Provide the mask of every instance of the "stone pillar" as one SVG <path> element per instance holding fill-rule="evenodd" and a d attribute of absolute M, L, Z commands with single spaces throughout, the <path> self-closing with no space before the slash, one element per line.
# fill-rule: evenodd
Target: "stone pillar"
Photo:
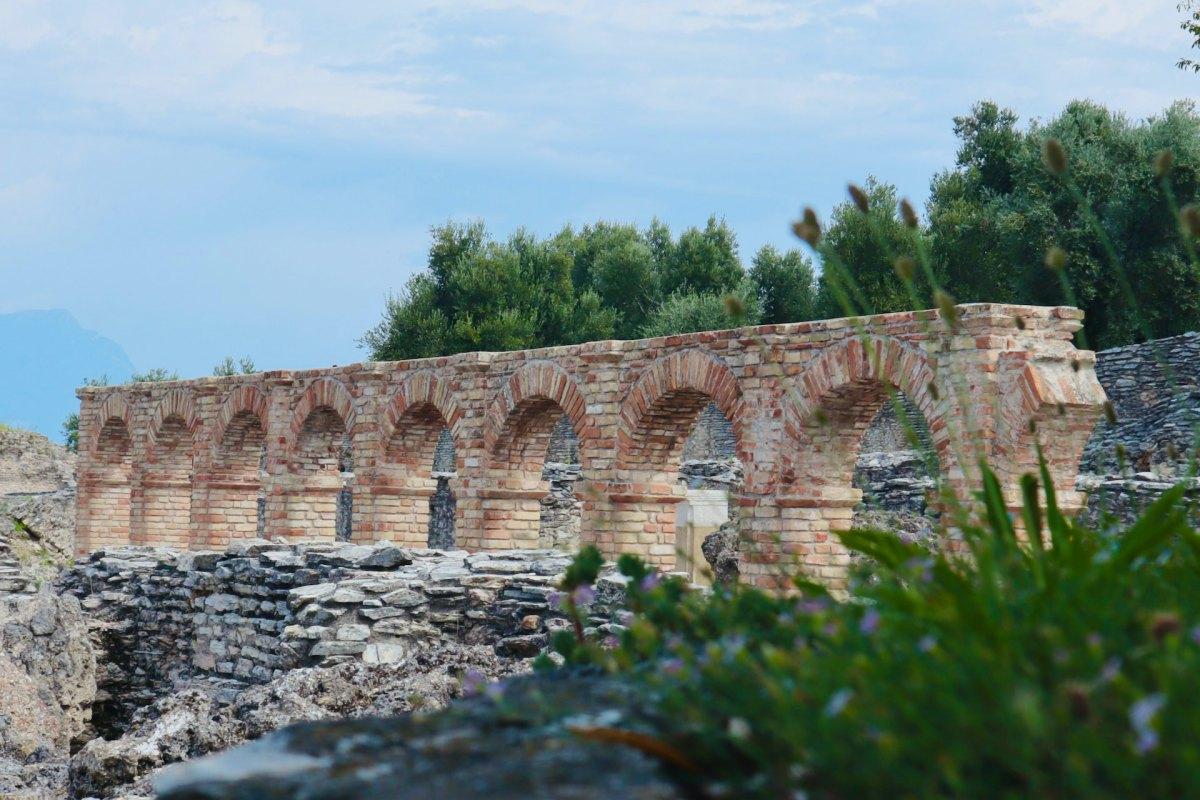
<path fill-rule="evenodd" d="M 676 568 L 687 573 L 693 582 L 708 585 L 711 581 L 711 572 L 701 548 L 705 538 L 716 531 L 729 520 L 729 492 L 719 489 L 687 489 L 685 500 L 676 507 L 676 535 L 678 562 Z"/>

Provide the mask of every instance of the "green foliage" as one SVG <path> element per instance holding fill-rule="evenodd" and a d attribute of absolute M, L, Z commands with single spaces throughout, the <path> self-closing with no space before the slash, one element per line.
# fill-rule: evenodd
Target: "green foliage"
<path fill-rule="evenodd" d="M 837 254 L 837 259 L 825 261 L 820 279 L 816 304 L 818 318 L 833 318 L 847 315 L 845 304 L 839 296 L 839 289 L 853 302 L 856 313 L 884 313 L 914 308 L 913 300 L 896 272 L 895 261 L 902 256 L 914 258 L 916 254 L 910 233 L 899 216 L 896 187 L 869 177 L 862 188 L 868 202 L 868 211 L 864 214 L 850 201 L 835 206 L 824 240 L 825 249 Z M 918 305 L 930 307 L 930 294 L 927 287 L 922 290 Z"/>
<path fill-rule="evenodd" d="M 652 337 L 706 330 L 718 330 L 759 323 L 762 316 L 758 289 L 751 280 L 746 279 L 731 292 L 722 295 L 714 292 L 700 293 L 689 293 L 679 292 L 669 297 L 650 317 L 640 331 L 641 336 Z"/>
<path fill-rule="evenodd" d="M 164 368 L 152 368 L 144 372 L 133 374 L 130 379 L 133 382 L 159 382 L 179 380 L 178 372 L 170 371 Z"/>
<path fill-rule="evenodd" d="M 231 377 L 239 374 L 246 375 L 252 374 L 256 372 L 256 367 L 253 360 L 248 356 L 241 358 L 239 361 L 235 362 L 232 356 L 226 356 L 223 360 L 214 367 L 212 374 L 216 377 Z"/>
<path fill-rule="evenodd" d="M 434 229 L 427 270 L 412 277 L 402 292 L 387 301 L 383 320 L 361 340 L 376 360 L 427 357 L 474 350 L 509 350 L 645 335 L 644 330 L 687 332 L 756 322 L 763 299 L 771 300 L 773 313 L 789 315 L 811 313 L 811 305 L 805 307 L 802 285 L 812 282 L 809 264 L 797 251 L 780 254 L 771 249 L 751 286 L 738 256 L 736 238 L 725 222 L 714 217 L 702 228 L 687 229 L 675 240 L 667 226 L 655 219 L 648 228 L 603 222 L 576 230 L 568 227 L 546 240 L 520 230 L 501 243 L 490 239 L 482 223 L 448 224 Z M 729 314 L 719 313 L 731 293 L 746 307 L 744 322 L 731 323 Z"/>
<path fill-rule="evenodd" d="M 71 452 L 78 452 L 79 438 L 79 413 L 71 412 L 62 425 L 65 447 Z M 108 375 L 102 375 L 97 378 L 86 378 L 83 382 L 83 387 L 99 387 L 108 385 Z"/>
<path fill-rule="evenodd" d="M 765 245 L 755 254 L 749 274 L 756 290 L 758 303 L 762 310 L 761 322 L 771 324 L 810 320 L 816 317 L 816 291 L 812 261 L 797 250 L 792 250 L 782 253 L 770 245 Z"/>
<path fill-rule="evenodd" d="M 1039 505 L 1039 480 L 1025 476 L 1023 519 L 1045 535 L 1025 544 L 1015 535 L 994 475 L 986 471 L 981 498 L 988 522 L 963 527 L 962 554 L 932 554 L 885 531 L 854 530 L 842 535 L 845 545 L 875 561 L 875 577 L 841 602 L 803 581 L 786 597 L 743 586 L 719 588 L 710 595 L 690 590 L 681 579 L 656 577 L 637 558 L 623 557 L 618 567 L 628 578 L 628 603 L 635 612 L 616 647 L 591 641 L 561 643 L 568 664 L 597 666 L 624 677 L 640 695 L 639 717 L 650 727 L 625 740 L 644 743 L 701 796 L 760 797 L 848 798 L 1189 797 L 1200 792 L 1200 538 L 1186 523 L 1180 488 L 1168 492 L 1125 532 L 1089 530 L 1062 516 L 1051 489 Z"/>
<path fill-rule="evenodd" d="M 1184 18 L 1179 24 L 1180 29 L 1186 33 L 1191 41 L 1189 47 L 1191 49 L 1200 49 L 1200 4 L 1193 0 L 1184 0 L 1177 4 L 1177 9 L 1185 14 Z M 1177 68 L 1195 73 L 1200 73 L 1200 62 L 1187 57 L 1181 57 L 1176 63 Z"/>
<path fill-rule="evenodd" d="M 1144 338 L 1143 330 L 1158 338 L 1200 328 L 1200 269 L 1189 258 L 1154 165 L 1157 153 L 1169 149 L 1175 158 L 1166 178 L 1181 203 L 1195 201 L 1200 173 L 1200 118 L 1191 104 L 1177 103 L 1160 116 L 1134 123 L 1091 102 L 1073 102 L 1055 119 L 1019 130 L 1015 113 L 990 103 L 979 103 L 970 115 L 955 119 L 955 131 L 961 142 L 956 168 L 934 177 L 928 212 L 934 260 L 944 274 L 946 287 L 959 302 L 985 301 L 1046 304 L 1068 303 L 1060 276 L 1044 267 L 1045 254 L 1053 246 L 1067 252 L 1066 277 L 1084 311 L 1088 345 L 1106 348 Z M 1070 184 L 1044 167 L 1042 149 L 1047 139 L 1060 141 L 1068 157 Z M 1122 288 L 1121 268 L 1137 291 L 1138 310 L 1133 308 Z M 1099 231 L 1071 191 L 1072 182 L 1096 216 Z M 1109 253 L 1102 235 L 1112 242 L 1115 253 Z"/>

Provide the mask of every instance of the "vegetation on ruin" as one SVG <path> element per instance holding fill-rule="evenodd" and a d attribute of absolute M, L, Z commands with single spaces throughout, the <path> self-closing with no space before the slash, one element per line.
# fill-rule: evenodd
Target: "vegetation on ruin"
<path fill-rule="evenodd" d="M 1023 541 L 1015 534 L 994 476 L 986 473 L 982 495 L 987 520 L 962 527 L 962 552 L 932 553 L 889 532 L 860 530 L 841 535 L 845 544 L 872 561 L 871 579 L 856 581 L 851 598 L 835 600 L 818 584 L 796 577 L 794 594 L 778 595 L 741 585 L 720 587 L 710 594 L 692 591 L 680 577 L 658 577 L 632 555 L 619 560 L 634 614 L 617 640 L 596 640 L 572 631 L 559 632 L 553 645 L 567 663 L 623 676 L 638 689 L 654 726 L 639 731 L 581 727 L 578 734 L 635 747 L 658 758 L 675 777 L 704 797 L 822 798 L 873 797 L 1184 797 L 1200 792 L 1200 535 L 1187 526 L 1179 488 L 1166 493 L 1127 531 L 1087 529 L 1062 516 L 1044 470 L 1041 483 L 1029 475 L 1023 484 L 1025 525 L 1046 535 Z M 564 582 L 565 607 L 580 623 L 602 560 L 594 550 L 584 550 Z"/>

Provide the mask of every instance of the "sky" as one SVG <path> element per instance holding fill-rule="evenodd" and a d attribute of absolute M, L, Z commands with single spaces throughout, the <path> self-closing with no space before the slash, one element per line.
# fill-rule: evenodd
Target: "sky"
<path fill-rule="evenodd" d="M 250 355 L 261 368 L 309 368 L 366 359 L 356 340 L 379 319 L 385 298 L 424 265 L 431 225 L 481 218 L 498 237 L 523 226 L 541 234 L 602 219 L 646 223 L 656 215 L 677 230 L 722 215 L 738 233 L 744 259 L 764 243 L 793 246 L 788 224 L 806 204 L 825 214 L 844 197 L 846 182 L 875 174 L 921 204 L 934 172 L 952 165 L 956 149 L 951 120 L 985 97 L 1015 109 L 1024 120 L 1050 117 L 1074 98 L 1091 98 L 1140 119 L 1197 93 L 1200 77 L 1173 68 L 1188 47 L 1173 0 L 849 0 L 605 0 L 500 0 L 311 2 L 72 0 L 0 0 L 0 312 L 65 308 L 86 327 L 120 342 L 138 368 L 165 367 L 186 377 L 206 374 L 226 355 Z"/>

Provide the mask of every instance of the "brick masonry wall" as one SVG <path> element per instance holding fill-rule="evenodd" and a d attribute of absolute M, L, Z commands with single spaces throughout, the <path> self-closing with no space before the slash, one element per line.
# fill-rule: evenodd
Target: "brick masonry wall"
<path fill-rule="evenodd" d="M 457 468 L 447 485 L 456 498 L 456 544 L 471 551 L 536 547 L 548 483 L 543 473 L 553 427 L 566 415 L 577 439 L 582 476 L 573 488 L 581 504 L 581 538 L 612 554 L 631 550 L 668 569 L 675 564 L 675 509 L 687 492 L 678 482 L 685 441 L 702 411 L 713 403 L 730 422 L 745 477 L 733 496 L 749 547 L 743 577 L 772 586 L 775 562 L 785 558 L 836 587 L 845 580 L 847 556 L 830 534 L 848 526 L 861 492 L 851 483 L 858 443 L 891 388 L 903 390 L 927 421 L 941 473 L 952 490 L 969 501 L 977 450 L 988 456 L 1015 501 L 1018 477 L 1030 467 L 1035 438 L 1052 445 L 1052 470 L 1068 507 L 1083 499 L 1073 489 L 1082 446 L 1098 418 L 1103 397 L 1087 354 L 1070 343 L 1082 315 L 1075 309 L 978 304 L 959 306 L 953 330 L 930 311 L 700 333 L 635 341 L 608 341 L 531 351 L 467 354 L 408 362 L 355 364 L 331 369 L 81 389 L 79 543 L 81 551 L 134 543 L 211 548 L 259 533 L 251 499 L 265 494 L 265 536 L 334 540 L 338 494 L 347 482 L 352 495 L 351 540 L 423 547 L 428 540 L 437 441 L 443 427 L 451 431 Z M 256 446 L 265 452 L 265 478 L 246 467 Z M 339 469 L 346 436 L 353 456 L 353 473 Z"/>

